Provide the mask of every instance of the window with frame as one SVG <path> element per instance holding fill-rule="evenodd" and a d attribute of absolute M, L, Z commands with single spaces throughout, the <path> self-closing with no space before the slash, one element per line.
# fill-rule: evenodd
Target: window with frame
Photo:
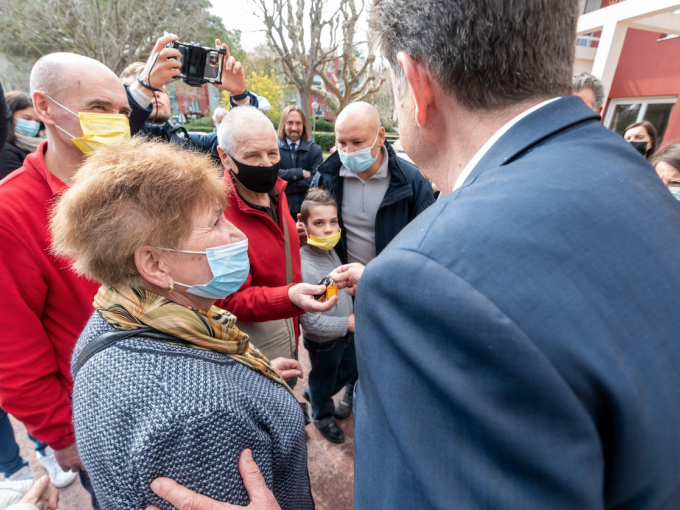
<path fill-rule="evenodd" d="M 647 121 L 651 122 L 657 130 L 658 140 L 662 140 L 674 107 L 677 101 L 677 97 L 670 96 L 668 97 L 640 98 L 622 99 L 613 99 L 609 106 L 605 120 L 605 126 L 609 129 L 621 135 L 628 126 L 636 122 Z"/>

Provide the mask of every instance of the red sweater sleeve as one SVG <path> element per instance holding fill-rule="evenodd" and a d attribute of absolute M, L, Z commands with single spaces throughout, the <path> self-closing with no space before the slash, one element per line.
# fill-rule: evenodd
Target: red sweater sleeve
<path fill-rule="evenodd" d="M 57 359 L 55 352 L 42 323 L 48 289 L 48 283 L 40 266 L 40 261 L 24 244 L 21 239 L 0 227 L 0 294 L 0 403 L 3 409 L 24 423 L 29 432 L 55 449 L 61 449 L 74 443 L 70 398 L 59 379 Z"/>

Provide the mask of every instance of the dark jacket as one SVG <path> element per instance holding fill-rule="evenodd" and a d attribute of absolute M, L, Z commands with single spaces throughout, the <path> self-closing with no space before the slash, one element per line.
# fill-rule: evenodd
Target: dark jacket
<path fill-rule="evenodd" d="M 416 166 L 398 157 L 386 140 L 385 145 L 388 156 L 388 168 L 391 175 L 388 188 L 377 213 L 375 229 L 376 255 L 380 253 L 404 227 L 434 202 L 434 198 L 431 184 L 422 175 Z M 346 232 L 343 226 L 342 214 L 343 180 L 339 174 L 342 165 L 337 151 L 327 159 L 319 168 L 317 176 L 311 185 L 328 189 L 333 195 L 338 205 L 339 226 L 342 230 L 341 241 L 335 248 L 343 264 L 347 263 L 347 249 Z"/>
<path fill-rule="evenodd" d="M 13 115 L 11 111 L 6 102 L 3 89 L 0 82 L 0 151 L 3 148 L 9 133 L 12 128 L 12 119 Z"/>
<path fill-rule="evenodd" d="M 146 109 L 141 107 L 134 99 L 130 93 L 129 87 L 125 86 L 130 107 L 132 111 L 129 118 L 131 133 L 132 137 L 137 134 L 151 138 L 158 138 L 182 146 L 211 154 L 216 163 L 220 162 L 217 150 L 217 135 L 215 131 L 203 134 L 199 133 L 189 134 L 183 124 L 166 122 L 163 126 L 152 125 L 146 122 L 152 112 L 153 108 L 150 104 Z M 259 103 L 256 95 L 249 91 L 250 106 L 258 107 Z M 231 107 L 234 108 L 239 106 L 230 98 Z"/>
<path fill-rule="evenodd" d="M 355 301 L 357 359 L 361 376 L 355 392 L 355 510 L 449 509 L 560 510 L 586 509 L 655 510 L 680 508 L 678 472 L 680 445 L 680 275 L 675 258 L 680 251 L 680 206 L 639 152 L 601 124 L 599 116 L 576 97 L 564 97 L 535 111 L 515 124 L 490 148 L 463 184 L 417 218 L 365 269 Z"/>
<path fill-rule="evenodd" d="M 20 148 L 10 143 L 6 143 L 4 147 L 0 152 L 0 180 L 23 165 L 23 161 L 30 152 Z"/>
<path fill-rule="evenodd" d="M 302 203 L 318 168 L 323 163 L 323 156 L 322 149 L 310 140 L 299 142 L 295 152 L 295 158 L 294 162 L 291 151 L 286 139 L 279 139 L 279 149 L 281 161 L 281 167 L 278 175 L 289 184 L 286 188 L 286 194 L 292 216 L 297 220 L 296 214 L 300 212 Z M 308 170 L 312 175 L 307 178 L 303 178 L 302 170 Z"/>

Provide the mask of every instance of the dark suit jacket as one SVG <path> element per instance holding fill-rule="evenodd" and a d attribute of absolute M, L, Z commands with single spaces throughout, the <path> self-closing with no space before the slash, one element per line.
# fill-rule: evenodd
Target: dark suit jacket
<path fill-rule="evenodd" d="M 619 136 L 606 130 L 579 98 L 566 97 L 543 107 L 510 128 L 481 160 L 463 186 L 418 216 L 365 270 L 356 301 L 356 345 L 360 376 L 355 403 L 355 510 L 440 509 L 565 510 L 615 508 L 619 510 L 680 509 L 680 206 L 644 159 Z"/>
<path fill-rule="evenodd" d="M 323 156 L 322 149 L 317 145 L 311 141 L 306 141 L 298 142 L 294 160 L 289 146 L 286 140 L 279 139 L 280 167 L 279 176 L 288 183 L 285 191 L 293 218 L 297 221 L 296 214 L 299 212 L 312 180 L 316 174 L 318 168 L 323 161 Z M 312 173 L 310 177 L 304 178 L 302 171 L 306 170 Z"/>

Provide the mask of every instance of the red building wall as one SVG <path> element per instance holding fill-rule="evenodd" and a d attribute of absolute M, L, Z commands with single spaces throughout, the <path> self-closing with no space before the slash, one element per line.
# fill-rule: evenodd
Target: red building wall
<path fill-rule="evenodd" d="M 657 41 L 663 35 L 655 33 L 632 29 L 628 29 L 619 62 L 617 67 L 609 97 L 611 99 L 620 98 L 662 96 L 680 96 L 680 38 L 663 41 Z M 663 144 L 673 140 L 680 140 L 680 109 L 676 103 L 672 113 L 664 136 Z"/>
<path fill-rule="evenodd" d="M 200 113 L 205 115 L 206 111 L 210 112 L 208 89 L 207 90 L 208 85 L 205 84 L 200 87 L 193 87 L 185 84 L 178 80 L 173 82 L 174 88 L 175 100 L 179 111 L 187 115 L 190 111 L 194 112 L 191 107 L 192 101 L 198 101 L 200 108 Z"/>
<path fill-rule="evenodd" d="M 633 29 L 628 29 L 622 51 L 608 99 L 662 96 L 680 96 L 680 38 L 663 41 L 657 41 L 664 35 L 655 33 Z M 666 143 L 673 140 L 680 140 L 680 109 L 676 103 L 670 118 L 662 143 Z M 602 0 L 601 9 L 617 3 L 625 0 Z M 610 107 L 608 103 L 606 110 Z M 599 31 L 596 36 L 600 35 Z"/>

